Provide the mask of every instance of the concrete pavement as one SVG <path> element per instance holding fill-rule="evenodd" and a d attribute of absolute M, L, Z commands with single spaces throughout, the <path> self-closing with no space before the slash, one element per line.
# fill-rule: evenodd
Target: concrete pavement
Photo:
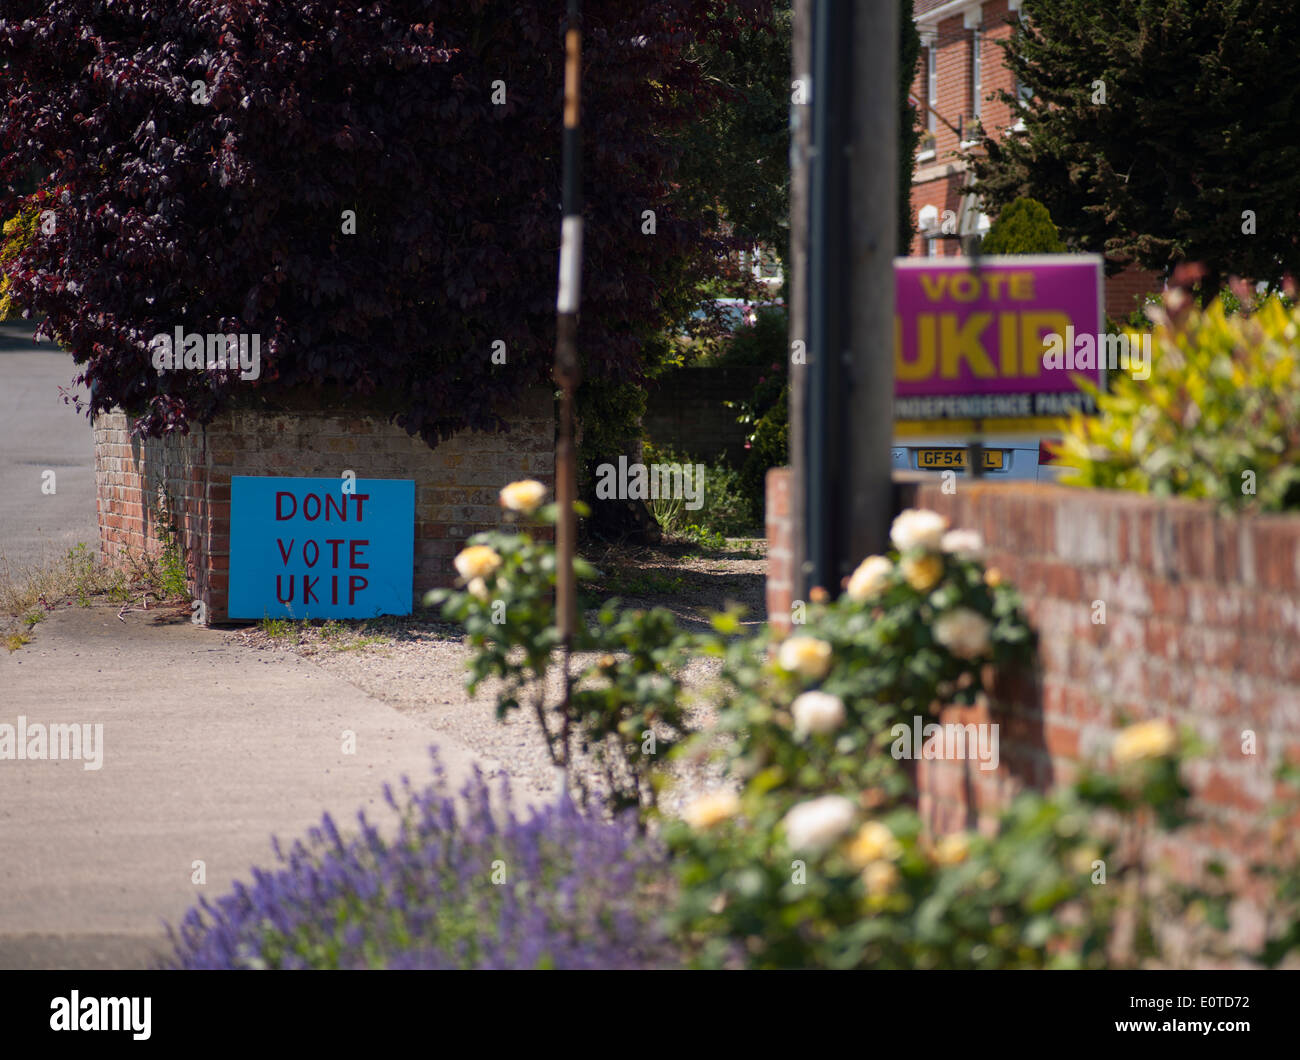
<path fill-rule="evenodd" d="M 343 826 L 362 807 L 377 820 L 387 813 L 381 786 L 407 773 L 415 782 L 429 779 L 428 745 L 436 742 L 456 787 L 473 763 L 472 752 L 298 656 L 247 649 L 220 633 L 192 626 L 182 613 L 170 618 L 131 612 L 122 623 L 111 605 L 57 610 L 36 627 L 32 644 L 12 654 L 0 653 L 0 725 L 68 723 L 102 725 L 102 768 L 87 770 L 83 761 L 0 760 L 0 968 L 145 967 L 166 948 L 162 920 L 175 923 L 202 894 L 213 900 L 252 867 L 272 865 L 271 834 L 289 841 L 317 823 L 327 808 Z M 356 754 L 343 754 L 344 730 L 356 733 Z M 191 883 L 197 860 L 204 862 L 207 884 Z M 536 793 L 520 792 L 522 801 L 537 801 Z"/>

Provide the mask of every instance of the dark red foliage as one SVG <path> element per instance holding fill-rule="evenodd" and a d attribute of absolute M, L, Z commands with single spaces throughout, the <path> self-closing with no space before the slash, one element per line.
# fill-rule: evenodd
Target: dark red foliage
<path fill-rule="evenodd" d="M 21 255 L 11 273 L 15 296 L 72 350 L 98 410 L 120 405 L 134 413 L 139 431 L 154 435 L 206 421 L 234 395 L 276 396 L 291 387 L 332 384 L 347 400 L 396 399 L 399 423 L 432 444 L 459 428 L 501 429 L 497 413 L 526 387 L 550 377 L 558 248 L 564 4 L 475 0 L 395 0 L 346 4 L 303 0 L 2 0 L 0 9 L 0 214 L 8 218 L 20 206 L 16 188 L 35 165 L 57 223 Z M 741 10 L 762 6 L 715 0 L 588 0 L 584 5 L 585 274 L 580 335 L 589 374 L 637 379 L 643 338 L 661 323 L 665 300 L 710 259 L 716 247 L 693 219 L 675 216 L 667 203 L 675 160 L 667 134 L 711 105 L 713 93 L 683 53 L 704 33 L 730 32 Z M 148 340 L 181 326 L 188 332 L 259 333 L 263 375 L 253 382 L 206 372 L 157 373 L 149 363 Z M 656 235 L 642 235 L 642 212 L 656 211 Z M 342 234 L 344 210 L 356 211 L 356 235 Z M 506 105 L 492 103 L 493 81 L 505 82 Z M 505 341 L 507 364 L 492 363 L 494 341 Z"/>

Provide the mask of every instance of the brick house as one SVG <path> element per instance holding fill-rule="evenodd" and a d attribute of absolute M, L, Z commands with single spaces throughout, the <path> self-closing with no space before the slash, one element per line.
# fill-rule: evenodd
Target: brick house
<path fill-rule="evenodd" d="M 915 0 L 914 12 L 922 47 L 911 96 L 928 107 L 922 114 L 924 130 L 917 156 L 910 198 L 918 229 L 907 254 L 914 256 L 958 256 L 961 252 L 962 238 L 986 233 L 990 222 L 968 190 L 968 167 L 959 155 L 974 147 L 982 129 L 993 135 L 1016 135 L 1018 120 L 1015 109 L 994 95 L 1001 90 L 1024 96 L 996 43 L 1011 37 L 1011 19 L 1020 18 L 1021 0 Z M 1132 268 L 1105 280 L 1106 313 L 1119 319 L 1127 316 L 1135 308 L 1137 296 L 1163 286 L 1159 275 Z"/>

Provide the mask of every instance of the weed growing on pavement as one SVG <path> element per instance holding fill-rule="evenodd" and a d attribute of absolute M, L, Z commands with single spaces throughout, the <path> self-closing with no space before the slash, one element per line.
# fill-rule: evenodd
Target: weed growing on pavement
<path fill-rule="evenodd" d="M 288 637 L 294 628 L 294 623 L 287 619 L 265 617 L 258 623 L 263 633 L 273 640 L 279 640 Z"/>

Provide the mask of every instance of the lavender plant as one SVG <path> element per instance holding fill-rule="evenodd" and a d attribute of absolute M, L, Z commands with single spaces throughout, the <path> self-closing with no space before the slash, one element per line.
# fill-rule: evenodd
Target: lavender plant
<path fill-rule="evenodd" d="M 643 968 L 675 965 L 675 950 L 658 925 L 659 889 L 667 878 L 660 849 L 642 837 L 626 815 L 612 822 L 583 812 L 570 798 L 519 817 L 510 808 L 509 778 L 502 778 L 496 800 L 478 769 L 456 797 L 448 794 L 445 773 L 433 748 L 434 784 L 418 790 L 405 777 L 399 792 L 385 785 L 386 802 L 401 816 L 395 839 L 388 839 L 359 811 L 358 830 L 345 836 L 329 815 L 286 853 L 275 840 L 279 868 L 254 871 L 252 884 L 241 883 L 213 904 L 203 898 L 171 933 L 175 952 L 167 966 L 180 969 L 533 968 Z"/>

